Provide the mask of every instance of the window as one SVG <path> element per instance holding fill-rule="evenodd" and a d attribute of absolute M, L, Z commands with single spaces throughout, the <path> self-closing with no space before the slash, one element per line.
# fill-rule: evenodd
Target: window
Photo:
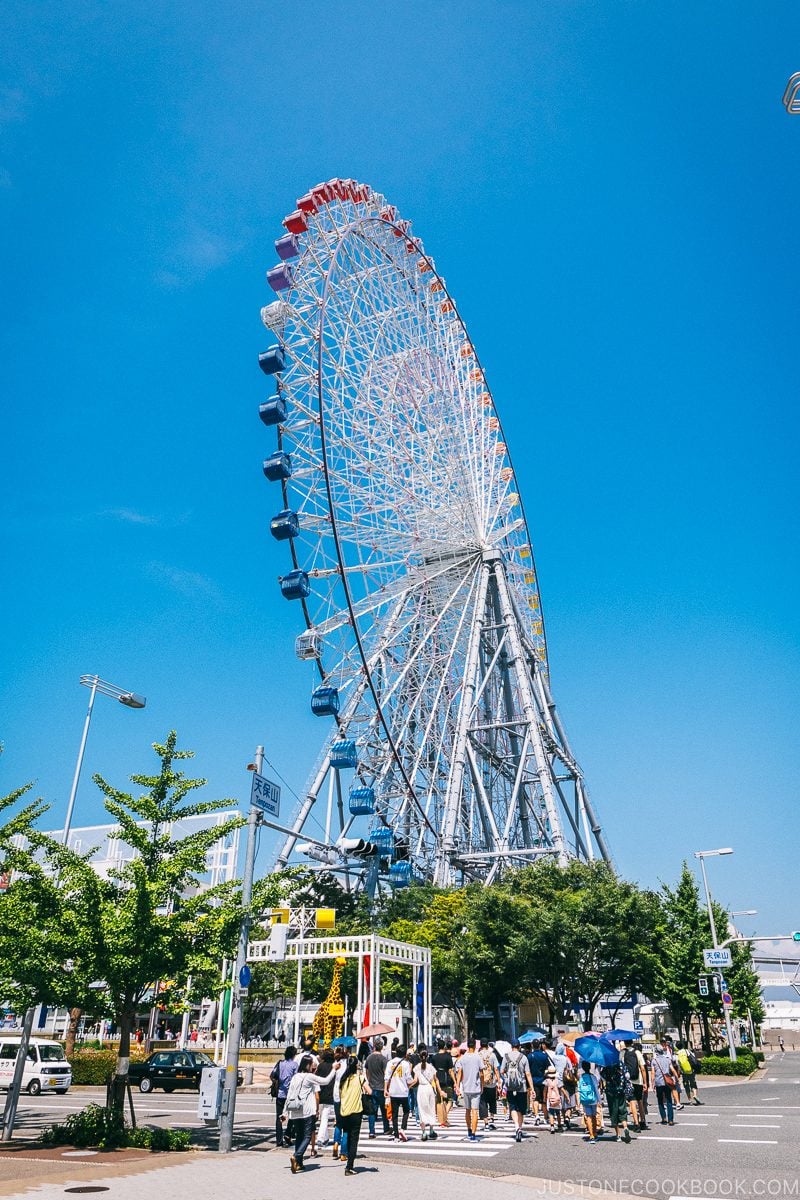
<path fill-rule="evenodd" d="M 171 1055 L 166 1052 L 162 1052 L 154 1054 L 149 1065 L 153 1067 L 167 1067 L 171 1065 Z"/>

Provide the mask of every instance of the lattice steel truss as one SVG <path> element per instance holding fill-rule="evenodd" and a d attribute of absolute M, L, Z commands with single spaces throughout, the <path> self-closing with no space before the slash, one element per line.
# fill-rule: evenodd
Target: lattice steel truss
<path fill-rule="evenodd" d="M 414 873 L 442 884 L 486 878 L 542 855 L 608 857 L 607 848 L 550 694 L 545 630 L 530 537 L 501 423 L 474 348 L 434 262 L 385 198 L 353 181 L 332 181 L 309 192 L 285 223 L 295 241 L 278 249 L 291 260 L 267 274 L 281 298 L 263 309 L 262 319 L 281 341 L 281 369 L 274 373 L 285 416 L 278 424 L 278 448 L 291 456 L 291 473 L 282 480 L 283 511 L 297 516 L 297 527 L 289 540 L 294 571 L 310 590 L 300 601 L 307 630 L 298 640 L 298 654 L 315 662 L 317 687 L 335 689 L 339 711 L 277 861 L 284 865 L 305 836 L 315 857 L 352 873 L 355 864 L 336 850 L 341 837 L 391 830 L 393 862 L 410 862 Z M 331 749 L 341 739 L 355 741 L 358 761 L 350 776 L 330 766 Z M 349 816 L 346 784 L 374 791 L 374 816 Z"/>

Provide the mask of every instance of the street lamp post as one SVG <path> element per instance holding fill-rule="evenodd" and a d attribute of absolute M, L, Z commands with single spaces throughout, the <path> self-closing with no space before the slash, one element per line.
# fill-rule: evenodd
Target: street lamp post
<path fill-rule="evenodd" d="M 130 691 L 120 688 L 101 679 L 96 675 L 81 675 L 80 684 L 90 689 L 90 697 L 66 814 L 62 842 L 67 846 L 77 791 L 91 719 L 95 697 L 98 692 L 117 700 L 127 707 L 137 709 L 145 708 L 146 698 Z"/>
<path fill-rule="evenodd" d="M 705 866 L 705 858 L 733 854 L 732 848 L 721 848 L 712 850 L 695 852 L 694 857 L 700 861 L 712 938 L 712 945 L 715 950 L 719 948 L 711 896 Z M 737 1058 L 729 1006 L 723 1000 L 723 1011 L 728 1041 L 730 1061 L 735 1062 Z M 720 983 L 720 993 L 723 993 L 723 978 L 721 970 L 717 969 L 715 973 Z"/>

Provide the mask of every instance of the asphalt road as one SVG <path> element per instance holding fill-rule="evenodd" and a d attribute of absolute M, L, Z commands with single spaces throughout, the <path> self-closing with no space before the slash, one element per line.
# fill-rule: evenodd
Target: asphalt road
<path fill-rule="evenodd" d="M 422 1143 L 412 1121 L 407 1144 L 366 1139 L 366 1126 L 360 1147 L 367 1161 L 434 1165 L 506 1176 L 510 1174 L 563 1181 L 565 1195 L 574 1184 L 599 1186 L 609 1191 L 661 1198 L 676 1196 L 800 1196 L 800 1053 L 771 1056 L 757 1081 L 709 1084 L 701 1093 L 704 1106 L 687 1108 L 677 1114 L 674 1129 L 661 1126 L 651 1110 L 651 1129 L 626 1145 L 607 1138 L 590 1146 L 578 1130 L 555 1135 L 526 1126 L 526 1140 L 516 1145 L 510 1127 L 500 1119 L 496 1132 L 484 1135 L 473 1145 L 464 1139 L 463 1110 L 454 1110 L 451 1130 L 441 1131 L 437 1141 Z M 197 1117 L 197 1096 L 195 1092 L 135 1094 L 134 1101 L 138 1122 L 193 1129 L 197 1141 L 212 1149 L 216 1146 L 216 1130 L 205 1128 Z M 85 1106 L 92 1099 L 102 1103 L 105 1090 L 80 1088 L 64 1096 L 22 1097 L 16 1136 L 35 1138 L 43 1126 Z M 237 1097 L 236 1140 L 241 1149 L 268 1150 L 274 1143 L 274 1103 L 265 1095 L 244 1092 Z"/>

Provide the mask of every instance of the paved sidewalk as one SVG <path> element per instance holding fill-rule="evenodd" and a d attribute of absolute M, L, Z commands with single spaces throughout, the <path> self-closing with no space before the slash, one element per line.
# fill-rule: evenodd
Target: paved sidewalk
<path fill-rule="evenodd" d="M 236 1196 L 238 1200 L 262 1200 L 295 1196 L 300 1200 L 352 1200 L 353 1195 L 375 1194 L 376 1185 L 380 1190 L 381 1200 L 408 1200 L 409 1193 L 445 1200 L 521 1200 L 520 1189 L 525 1200 L 548 1199 L 565 1193 L 564 1184 L 520 1175 L 493 1177 L 459 1169 L 457 1164 L 444 1168 L 422 1167 L 407 1163 L 400 1165 L 370 1162 L 368 1157 L 358 1161 L 356 1176 L 345 1177 L 342 1165 L 329 1158 L 316 1162 L 310 1159 L 302 1174 L 291 1176 L 288 1154 L 272 1151 L 259 1153 L 239 1151 L 226 1156 L 205 1152 L 180 1157 L 182 1161 L 152 1168 L 141 1174 L 142 1163 L 128 1164 L 128 1173 L 111 1174 L 80 1169 L 43 1184 L 32 1182 L 1 1193 L 5 1199 L 62 1200 L 70 1188 L 93 1190 L 101 1197 L 107 1189 L 108 1200 L 142 1200 L 142 1195 L 180 1200 L 219 1200 L 220 1196 Z M 570 1185 L 568 1195 L 593 1200 L 607 1199 L 606 1191 Z"/>

